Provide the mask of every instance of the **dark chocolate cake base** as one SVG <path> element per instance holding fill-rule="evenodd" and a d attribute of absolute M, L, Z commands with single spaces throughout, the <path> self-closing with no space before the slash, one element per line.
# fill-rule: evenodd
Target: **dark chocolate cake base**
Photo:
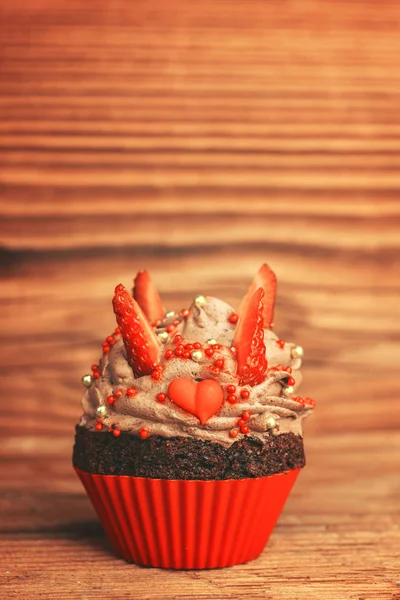
<path fill-rule="evenodd" d="M 184 437 L 166 438 L 156 435 L 152 435 L 145 439 L 123 433 L 118 438 L 108 432 L 98 432 L 90 431 L 83 427 L 77 426 L 73 456 L 73 464 L 80 469 L 93 474 L 112 475 L 122 475 L 163 479 L 196 480 L 215 480 L 253 478 L 276 474 L 305 466 L 305 459 L 302 437 L 291 433 L 276 435 L 270 434 L 264 442 L 255 437 L 245 436 L 227 448 L 217 443 Z"/>

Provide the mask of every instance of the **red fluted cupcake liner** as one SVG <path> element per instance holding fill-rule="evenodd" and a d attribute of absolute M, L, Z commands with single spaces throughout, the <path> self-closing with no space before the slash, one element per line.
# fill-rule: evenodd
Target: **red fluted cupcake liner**
<path fill-rule="evenodd" d="M 96 475 L 75 469 L 81 480 L 116 553 L 127 561 L 146 566 L 180 569 L 196 569 L 225 567 L 250 561 L 261 553 L 273 529 L 300 470 L 296 469 L 285 473 L 255 479 L 202 481 L 196 480 L 169 480 L 107 475 Z"/>

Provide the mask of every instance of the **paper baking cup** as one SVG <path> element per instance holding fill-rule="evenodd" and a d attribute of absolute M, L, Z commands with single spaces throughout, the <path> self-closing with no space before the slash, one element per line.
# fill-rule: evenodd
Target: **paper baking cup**
<path fill-rule="evenodd" d="M 247 562 L 257 557 L 262 551 L 275 525 L 300 469 L 296 469 L 285 473 L 255 479 L 202 481 L 198 480 L 167 480 L 125 476 L 94 475 L 75 468 L 81 480 L 116 553 L 127 561 L 146 566 L 179 569 L 219 568 Z"/>

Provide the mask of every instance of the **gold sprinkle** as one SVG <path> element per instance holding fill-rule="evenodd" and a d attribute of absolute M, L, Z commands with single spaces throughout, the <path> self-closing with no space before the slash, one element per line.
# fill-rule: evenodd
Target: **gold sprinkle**
<path fill-rule="evenodd" d="M 194 299 L 194 303 L 199 306 L 203 306 L 206 302 L 206 298 L 204 296 L 200 295 Z"/>
<path fill-rule="evenodd" d="M 283 393 L 287 396 L 290 396 L 294 391 L 294 387 L 292 386 L 288 386 L 283 389 Z"/>
<path fill-rule="evenodd" d="M 294 358 L 302 358 L 304 354 L 304 351 L 302 347 L 300 346 L 294 346 L 291 351 L 291 356 Z"/>
<path fill-rule="evenodd" d="M 191 353 L 191 357 L 195 362 L 199 362 L 201 361 L 203 357 L 203 353 L 199 350 L 195 350 Z"/>
<path fill-rule="evenodd" d="M 87 388 L 91 387 L 92 384 L 94 380 L 91 374 L 85 374 L 81 379 L 83 385 Z"/>
<path fill-rule="evenodd" d="M 168 340 L 169 336 L 167 332 L 165 331 L 163 332 L 157 334 L 157 335 L 161 342 L 164 343 Z"/>

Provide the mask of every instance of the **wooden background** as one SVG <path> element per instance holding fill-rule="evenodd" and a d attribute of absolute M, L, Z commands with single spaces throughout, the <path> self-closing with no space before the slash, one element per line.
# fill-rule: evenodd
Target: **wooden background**
<path fill-rule="evenodd" d="M 399 328 L 400 5 L 396 2 L 220 0 L 183 1 L 3 0 L 1 11 L 0 135 L 1 195 L 1 415 L 0 598 L 90 599 L 95 598 L 333 600 L 400 600 L 400 501 Z M 196 293 L 213 294 L 237 305 L 258 266 L 266 260 L 272 265 L 280 279 L 275 331 L 305 347 L 304 393 L 317 399 L 318 408 L 305 429 L 308 462 L 263 556 L 251 564 L 220 571 L 175 573 L 134 567 L 114 558 L 71 466 L 72 431 L 80 414 L 81 376 L 98 357 L 99 341 L 115 327 L 110 301 L 116 283 L 128 284 L 139 267 L 151 270 L 169 309 L 185 307 Z"/>

